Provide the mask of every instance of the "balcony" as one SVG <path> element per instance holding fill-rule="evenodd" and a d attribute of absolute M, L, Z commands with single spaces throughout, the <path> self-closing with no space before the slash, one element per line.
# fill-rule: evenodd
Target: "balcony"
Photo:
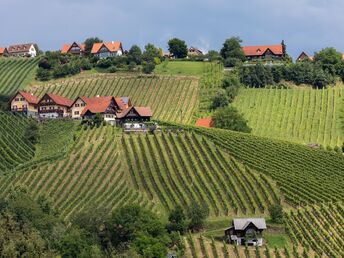
<path fill-rule="evenodd" d="M 62 116 L 64 112 L 63 110 L 59 109 L 47 109 L 43 110 L 39 110 L 39 113 L 45 114 L 48 113 L 57 113 Z"/>

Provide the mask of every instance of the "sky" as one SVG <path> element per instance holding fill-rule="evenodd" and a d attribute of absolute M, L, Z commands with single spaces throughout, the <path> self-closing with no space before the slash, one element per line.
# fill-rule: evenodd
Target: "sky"
<path fill-rule="evenodd" d="M 59 50 L 64 43 L 83 42 L 86 37 L 97 36 L 105 41 L 122 41 L 124 49 L 129 49 L 131 45 L 136 44 L 142 47 L 148 43 L 152 43 L 161 48 L 167 49 L 167 41 L 174 36 L 185 40 L 188 46 L 194 46 L 206 51 L 214 49 L 219 50 L 227 37 L 238 36 L 243 40 L 242 45 L 265 45 L 278 44 L 284 39 L 287 46 L 287 52 L 295 58 L 302 50 L 311 55 L 316 51 L 328 46 L 333 47 L 344 53 L 344 0 L 338 0 L 168 0 L 60 0 L 0 0 L 0 24 L 2 24 L 0 32 L 0 47 L 7 46 L 11 44 L 33 42 L 37 43 L 42 50 Z"/>

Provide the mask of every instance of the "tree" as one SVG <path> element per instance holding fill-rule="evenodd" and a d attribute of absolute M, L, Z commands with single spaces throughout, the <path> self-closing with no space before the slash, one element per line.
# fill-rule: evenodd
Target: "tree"
<path fill-rule="evenodd" d="M 168 41 L 169 50 L 172 55 L 176 58 L 185 58 L 187 55 L 188 51 L 186 43 L 182 40 L 177 38 L 173 38 Z"/>
<path fill-rule="evenodd" d="M 204 205 L 200 204 L 196 202 L 192 202 L 189 207 L 188 210 L 188 217 L 190 221 L 189 224 L 189 228 L 193 231 L 197 231 L 201 230 L 204 226 L 205 221 L 209 214 L 209 212 L 208 208 Z"/>
<path fill-rule="evenodd" d="M 37 122 L 33 120 L 30 120 L 26 129 L 25 133 L 25 137 L 27 140 L 33 144 L 36 144 L 38 142 L 39 136 L 39 128 Z"/>
<path fill-rule="evenodd" d="M 209 60 L 209 61 L 213 61 L 220 60 L 221 58 L 221 57 L 218 51 L 214 50 L 209 50 L 207 54 L 208 55 L 206 55 Z"/>
<path fill-rule="evenodd" d="M 281 205 L 279 204 L 275 204 L 277 205 L 272 205 L 268 208 L 271 219 L 273 223 L 282 223 L 283 221 L 283 210 Z"/>
<path fill-rule="evenodd" d="M 168 233 L 169 232 L 178 232 L 182 234 L 187 230 L 187 225 L 186 216 L 184 212 L 182 207 L 179 205 L 177 205 L 174 210 L 171 211 L 168 218 L 169 222 L 167 226 Z"/>
<path fill-rule="evenodd" d="M 342 60 L 342 54 L 335 49 L 336 48 L 329 47 L 325 48 L 318 52 L 314 54 L 314 61 L 322 66 L 323 69 L 333 75 L 336 74 L 336 66 L 340 64 Z"/>
<path fill-rule="evenodd" d="M 97 113 L 92 117 L 91 121 L 94 126 L 98 127 L 102 124 L 104 120 L 103 116 L 99 113 Z"/>
<path fill-rule="evenodd" d="M 213 95 L 211 106 L 210 108 L 212 109 L 216 109 L 220 107 L 224 107 L 228 105 L 230 102 L 229 103 L 229 98 L 225 89 L 219 89 L 216 95 L 214 97 Z"/>
<path fill-rule="evenodd" d="M 144 62 L 142 66 L 142 71 L 146 74 L 150 74 L 154 71 L 155 67 L 155 64 L 152 62 Z"/>
<path fill-rule="evenodd" d="M 145 49 L 143 53 L 142 58 L 145 62 L 150 63 L 154 63 L 154 58 L 158 57 L 160 60 L 161 55 L 160 54 L 160 50 L 153 45 L 153 44 L 150 43 L 145 46 Z"/>
<path fill-rule="evenodd" d="M 237 109 L 231 106 L 226 106 L 228 107 L 223 107 L 216 110 L 212 116 L 213 122 L 214 127 L 219 128 L 226 129 L 248 133 L 252 132 L 251 131 L 251 129 L 247 124 L 247 122 L 243 117 L 238 111 Z"/>
<path fill-rule="evenodd" d="M 93 46 L 93 44 L 98 43 L 102 43 L 103 41 L 97 37 L 89 37 L 91 38 L 87 38 L 84 42 L 85 46 L 85 54 L 89 55 L 91 52 L 91 50 Z"/>
<path fill-rule="evenodd" d="M 88 242 L 84 232 L 81 230 L 74 228 L 73 228 L 66 232 L 66 233 L 61 240 L 59 251 L 62 257 L 65 258 L 83 257 L 83 253 L 84 254 L 90 253 L 91 247 Z"/>
<path fill-rule="evenodd" d="M 139 46 L 135 45 L 133 45 L 130 49 L 127 56 L 128 56 L 128 58 L 129 62 L 133 62 L 137 65 L 140 65 L 142 61 L 142 52 Z"/>
<path fill-rule="evenodd" d="M 234 63 L 233 62 L 233 58 L 235 61 L 235 59 L 239 61 L 245 61 L 245 56 L 241 47 L 241 44 L 242 40 L 238 37 L 231 37 L 225 41 L 222 48 L 220 52 L 221 57 L 225 60 L 227 59 L 231 60 L 230 64 Z"/>

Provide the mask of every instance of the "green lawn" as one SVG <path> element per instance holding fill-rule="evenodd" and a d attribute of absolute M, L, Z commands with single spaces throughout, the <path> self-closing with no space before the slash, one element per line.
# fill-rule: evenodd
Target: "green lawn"
<path fill-rule="evenodd" d="M 203 74 L 205 67 L 206 63 L 202 62 L 181 61 L 166 61 L 161 64 L 157 66 L 156 65 L 155 72 L 156 74 L 171 75 L 183 75 L 200 76 Z"/>

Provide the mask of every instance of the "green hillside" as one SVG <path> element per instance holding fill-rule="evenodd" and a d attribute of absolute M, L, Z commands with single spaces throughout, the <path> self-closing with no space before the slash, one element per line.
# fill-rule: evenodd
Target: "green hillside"
<path fill-rule="evenodd" d="M 32 58 L 28 59 L 22 58 L 0 58 L 0 95 L 9 96 L 13 94 L 19 89 L 24 88 L 26 84 L 30 82 L 33 79 L 38 59 L 34 59 Z"/>
<path fill-rule="evenodd" d="M 316 143 L 331 147 L 342 146 L 344 141 L 344 133 L 342 120 L 344 119 L 344 88 L 332 88 L 319 90 L 313 89 L 293 88 L 295 89 L 242 89 L 236 98 L 234 104 L 248 121 L 254 135 L 263 136 L 291 141 L 305 144 L 312 143 Z"/>
<path fill-rule="evenodd" d="M 10 113 L 0 112 L 0 174 L 6 170 L 11 169 L 18 165 L 23 163 L 31 159 L 34 155 L 34 146 L 26 139 L 25 134 L 28 126 L 29 120 L 20 116 L 16 116 Z"/>
<path fill-rule="evenodd" d="M 193 114 L 198 105 L 199 98 L 198 96 L 199 88 L 197 79 L 186 77 L 168 77 L 146 76 L 135 76 L 97 74 L 93 76 L 78 77 L 64 80 L 59 82 L 37 86 L 27 89 L 40 97 L 46 92 L 50 92 L 73 99 L 79 96 L 111 95 L 120 97 L 129 96 L 135 106 L 150 106 L 154 114 L 153 118 L 161 120 L 189 123 L 193 123 Z"/>
<path fill-rule="evenodd" d="M 184 75 L 201 76 L 204 72 L 204 71 L 209 65 L 209 63 L 203 62 L 199 62 L 177 61 L 164 61 L 156 67 L 154 71 L 156 74 L 169 75 Z"/>

